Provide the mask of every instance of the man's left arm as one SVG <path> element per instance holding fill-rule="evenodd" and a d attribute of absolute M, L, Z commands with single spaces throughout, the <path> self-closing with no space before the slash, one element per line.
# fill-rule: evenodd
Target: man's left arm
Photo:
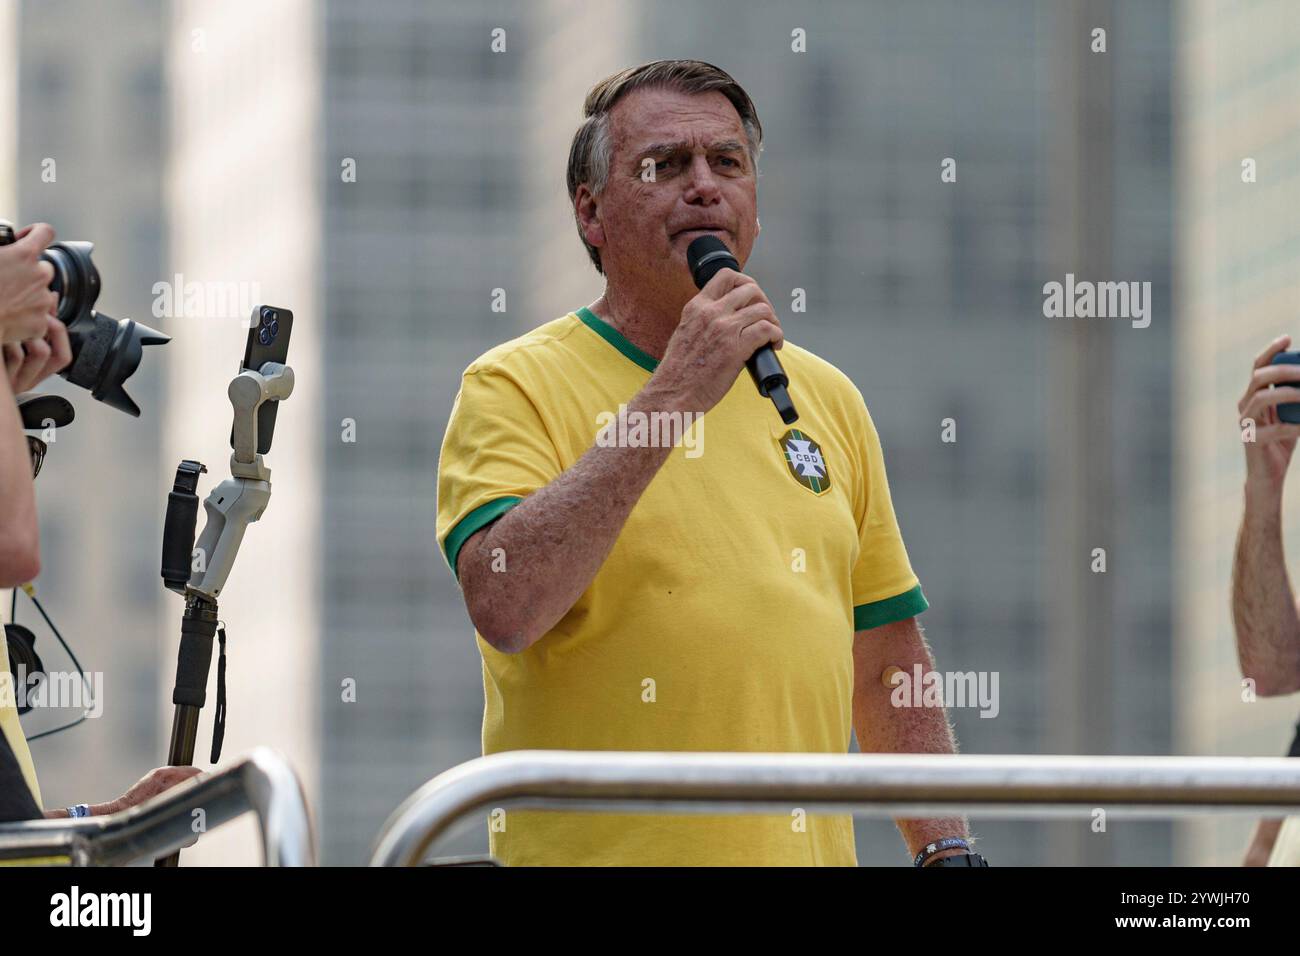
<path fill-rule="evenodd" d="M 953 754 L 958 750 L 944 707 L 896 707 L 891 704 L 892 688 L 882 683 L 882 675 L 893 664 L 911 676 L 917 663 L 925 674 L 934 669 L 934 661 L 915 616 L 855 633 L 853 650 L 854 666 L 853 724 L 861 752 Z M 930 843 L 946 837 L 961 837 L 973 844 L 965 817 L 895 820 L 913 857 Z M 929 862 L 966 852 L 959 847 L 936 853 Z"/>

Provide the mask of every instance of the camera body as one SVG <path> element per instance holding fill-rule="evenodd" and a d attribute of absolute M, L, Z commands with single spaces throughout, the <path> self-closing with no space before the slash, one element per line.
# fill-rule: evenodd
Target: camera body
<path fill-rule="evenodd" d="M 58 374 L 73 384 L 89 390 L 93 398 L 136 417 L 140 416 L 140 409 L 126 393 L 122 383 L 138 368 L 144 345 L 168 343 L 170 337 L 129 319 L 118 320 L 96 311 L 94 307 L 101 289 L 100 276 L 92 260 L 93 243 L 85 241 L 61 241 L 51 245 L 40 256 L 54 268 L 54 278 L 48 288 L 58 295 L 57 317 L 67 328 L 73 361 Z M 15 242 L 15 234 L 10 224 L 0 221 L 0 247 Z"/>

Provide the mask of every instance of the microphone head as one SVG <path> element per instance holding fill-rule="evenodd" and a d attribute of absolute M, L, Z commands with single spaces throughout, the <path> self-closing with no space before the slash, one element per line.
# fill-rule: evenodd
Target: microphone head
<path fill-rule="evenodd" d="M 702 289 L 721 268 L 728 268 L 740 272 L 738 262 L 722 240 L 713 235 L 703 235 L 690 242 L 686 251 L 687 259 L 696 287 Z"/>

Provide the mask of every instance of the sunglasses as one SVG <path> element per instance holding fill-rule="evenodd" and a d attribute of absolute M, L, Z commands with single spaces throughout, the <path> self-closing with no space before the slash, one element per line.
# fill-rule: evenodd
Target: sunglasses
<path fill-rule="evenodd" d="M 27 439 L 32 460 L 33 468 L 33 479 L 39 474 L 47 449 L 47 444 L 42 440 L 33 436 L 27 435 Z"/>

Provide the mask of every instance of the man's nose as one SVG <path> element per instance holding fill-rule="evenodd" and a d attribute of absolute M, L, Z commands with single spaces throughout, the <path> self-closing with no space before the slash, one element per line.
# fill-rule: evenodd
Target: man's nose
<path fill-rule="evenodd" d="M 719 184 L 709 164 L 707 156 L 700 155 L 692 157 L 688 179 L 688 186 L 684 199 L 691 203 L 697 202 L 710 203 L 716 201 L 720 193 Z"/>

